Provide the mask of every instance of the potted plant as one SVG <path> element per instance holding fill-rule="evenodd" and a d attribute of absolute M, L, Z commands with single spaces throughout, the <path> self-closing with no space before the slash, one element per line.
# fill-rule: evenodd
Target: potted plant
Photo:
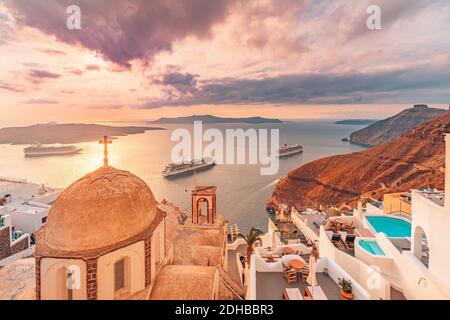
<path fill-rule="evenodd" d="M 240 237 L 244 239 L 247 245 L 247 264 L 250 265 L 250 260 L 251 256 L 253 253 L 255 243 L 259 241 L 262 242 L 262 240 L 260 236 L 264 234 L 263 231 L 260 230 L 254 227 L 252 227 L 249 231 L 247 235 L 244 235 L 240 233 L 239 236 Z"/>
<path fill-rule="evenodd" d="M 338 284 L 341 289 L 340 291 L 341 299 L 342 300 L 353 300 L 354 297 L 352 291 L 352 285 L 351 281 L 344 278 L 338 278 Z"/>

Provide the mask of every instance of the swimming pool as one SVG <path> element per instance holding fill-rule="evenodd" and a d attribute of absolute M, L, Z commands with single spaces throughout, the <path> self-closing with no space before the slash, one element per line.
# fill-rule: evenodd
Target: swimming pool
<path fill-rule="evenodd" d="M 391 217 L 379 216 L 367 216 L 366 218 L 369 223 L 377 233 L 381 232 L 385 233 L 389 237 L 394 238 L 411 237 L 411 223 L 402 219 L 395 218 Z"/>
<path fill-rule="evenodd" d="M 376 241 L 372 240 L 361 240 L 357 243 L 368 252 L 374 255 L 382 255 L 384 256 L 385 254 L 381 248 Z"/>

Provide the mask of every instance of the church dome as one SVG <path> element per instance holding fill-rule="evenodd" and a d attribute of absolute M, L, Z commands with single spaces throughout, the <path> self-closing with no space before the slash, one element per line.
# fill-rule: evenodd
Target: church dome
<path fill-rule="evenodd" d="M 156 203 L 153 193 L 144 181 L 129 172 L 116 169 L 112 167 L 102 167 L 78 180 L 65 190 L 58 198 L 53 205 L 48 216 L 42 239 L 49 248 L 60 251 L 73 252 L 106 248 L 117 244 L 141 233 L 150 227 L 156 216 Z"/>

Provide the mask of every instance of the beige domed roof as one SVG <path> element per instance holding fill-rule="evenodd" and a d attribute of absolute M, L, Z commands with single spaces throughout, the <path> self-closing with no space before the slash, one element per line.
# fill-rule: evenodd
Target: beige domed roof
<path fill-rule="evenodd" d="M 77 181 L 64 191 L 53 205 L 49 213 L 42 239 L 47 247 L 55 250 L 75 252 L 109 247 L 126 240 L 148 229 L 156 217 L 156 202 L 152 192 L 145 182 L 133 174 L 110 167 L 102 167 Z"/>

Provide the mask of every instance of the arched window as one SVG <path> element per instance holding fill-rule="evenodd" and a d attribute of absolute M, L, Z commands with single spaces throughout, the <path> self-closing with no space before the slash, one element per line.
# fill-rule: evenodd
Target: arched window
<path fill-rule="evenodd" d="M 62 300 L 73 300 L 74 298 L 74 288 L 75 276 L 72 270 L 71 270 L 66 267 L 63 267 L 58 270 L 58 276 L 59 298 Z"/>
<path fill-rule="evenodd" d="M 206 215 L 206 217 L 209 213 L 209 203 L 208 199 L 204 198 L 200 198 L 197 202 L 197 204 L 200 216 L 201 215 Z"/>
<path fill-rule="evenodd" d="M 128 264 L 128 258 L 123 258 L 115 262 L 114 267 L 114 288 L 116 295 L 121 295 L 119 294 L 125 293 L 129 290 L 128 287 L 129 287 L 128 282 L 129 282 L 128 271 L 129 267 Z"/>

